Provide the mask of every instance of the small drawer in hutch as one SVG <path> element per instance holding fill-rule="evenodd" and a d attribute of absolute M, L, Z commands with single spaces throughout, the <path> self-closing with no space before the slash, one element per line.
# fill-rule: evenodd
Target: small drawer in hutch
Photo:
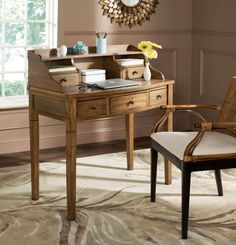
<path fill-rule="evenodd" d="M 63 86 L 67 87 L 76 86 L 79 84 L 79 77 L 78 73 L 59 73 L 61 74 L 56 74 L 52 75 L 52 78 L 58 82 Z"/>
<path fill-rule="evenodd" d="M 124 79 L 134 79 L 141 78 L 143 75 L 144 67 L 142 66 L 139 66 L 135 67 L 128 67 L 122 68 L 122 74 Z"/>

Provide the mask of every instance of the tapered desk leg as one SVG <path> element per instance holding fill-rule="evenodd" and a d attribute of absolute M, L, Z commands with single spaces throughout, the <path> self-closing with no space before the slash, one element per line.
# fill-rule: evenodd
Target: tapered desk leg
<path fill-rule="evenodd" d="M 164 161 L 165 165 L 165 183 L 166 185 L 170 185 L 172 182 L 172 166 L 171 162 L 165 159 Z M 173 86 L 172 84 L 168 86 L 168 105 L 172 105 L 173 103 Z M 167 128 L 168 131 L 173 131 L 173 113 L 170 113 L 168 117 L 168 121 Z"/>
<path fill-rule="evenodd" d="M 32 199 L 34 200 L 38 200 L 39 198 L 39 117 L 37 113 L 33 112 L 32 108 L 30 111 L 30 144 L 31 164 L 31 182 L 32 180 L 31 187 L 32 192 L 31 190 Z"/>
<path fill-rule="evenodd" d="M 132 113 L 126 115 L 126 142 L 127 160 L 127 169 L 129 170 L 133 170 L 133 159 L 134 141 L 134 114 Z"/>
<path fill-rule="evenodd" d="M 68 220 L 75 220 L 76 216 L 75 214 L 76 206 L 76 133 L 76 127 L 77 123 L 76 112 L 76 100 L 69 100 L 67 103 L 67 110 L 66 131 L 66 171 L 67 193 L 67 212 Z"/>

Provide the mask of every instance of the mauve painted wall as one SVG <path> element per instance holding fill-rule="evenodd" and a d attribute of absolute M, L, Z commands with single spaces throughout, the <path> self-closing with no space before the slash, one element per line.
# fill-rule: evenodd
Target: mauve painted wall
<path fill-rule="evenodd" d="M 193 26 L 192 59 L 192 89 L 191 98 L 194 103 L 221 104 L 225 96 L 226 91 L 232 76 L 236 74 L 236 19 L 235 15 L 236 5 L 236 0 L 198 0 L 193 2 Z M 204 114 L 210 120 L 214 120 L 216 117 L 215 113 L 210 111 Z"/>
<path fill-rule="evenodd" d="M 159 58 L 153 63 L 168 77 L 176 80 L 174 99 L 176 103 L 202 102 L 210 102 L 221 103 L 229 78 L 236 68 L 236 47 L 235 43 L 236 33 L 235 18 L 236 0 L 230 0 L 160 0 L 155 14 L 151 16 L 151 20 L 131 29 L 113 24 L 102 14 L 101 6 L 95 0 L 59 0 L 60 4 L 59 25 L 59 46 L 63 43 L 70 47 L 80 39 L 89 45 L 95 45 L 95 30 L 109 31 L 108 40 L 110 44 L 132 43 L 136 44 L 142 40 L 150 40 L 163 45 L 164 49 L 159 52 Z M 6 153 L 29 150 L 28 119 L 28 109 L 18 111 L 0 111 L 0 153 Z M 78 144 L 125 138 L 124 118 L 119 118 L 94 121 L 78 124 Z M 64 146 L 64 124 L 58 121 L 42 117 L 40 125 L 41 148 Z M 137 114 L 135 121 L 135 137 L 149 135 L 151 125 L 156 117 L 157 111 L 153 110 L 148 112 Z M 186 120 L 181 120 L 179 124 L 183 124 Z"/>

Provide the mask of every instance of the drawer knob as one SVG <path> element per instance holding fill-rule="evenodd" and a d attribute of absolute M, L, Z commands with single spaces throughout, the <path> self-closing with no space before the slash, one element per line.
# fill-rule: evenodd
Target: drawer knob
<path fill-rule="evenodd" d="M 62 82 L 67 82 L 67 78 L 65 77 L 60 80 Z"/>
<path fill-rule="evenodd" d="M 137 75 L 138 73 L 138 71 L 134 71 L 133 70 L 132 75 Z"/>
<path fill-rule="evenodd" d="M 127 104 L 129 105 L 127 106 L 134 105 L 134 101 L 130 100 L 132 101 L 129 101 Z"/>
<path fill-rule="evenodd" d="M 92 110 L 96 110 L 96 105 L 92 104 L 94 105 L 90 105 L 92 106 L 90 107 Z"/>
<path fill-rule="evenodd" d="M 162 98 L 162 96 L 161 95 L 157 95 L 156 98 L 157 100 Z"/>

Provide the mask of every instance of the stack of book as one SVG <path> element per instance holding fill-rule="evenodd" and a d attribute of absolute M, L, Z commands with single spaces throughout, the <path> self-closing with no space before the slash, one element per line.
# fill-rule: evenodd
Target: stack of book
<path fill-rule="evenodd" d="M 121 66 L 131 66 L 140 65 L 144 65 L 144 59 L 132 58 L 125 58 L 123 59 L 116 59 L 116 62 Z"/>
<path fill-rule="evenodd" d="M 49 72 L 52 73 L 58 73 L 62 72 L 62 73 L 64 72 L 68 72 L 75 71 L 78 69 L 74 66 L 68 65 L 60 65 L 56 66 L 53 66 L 49 68 Z"/>

